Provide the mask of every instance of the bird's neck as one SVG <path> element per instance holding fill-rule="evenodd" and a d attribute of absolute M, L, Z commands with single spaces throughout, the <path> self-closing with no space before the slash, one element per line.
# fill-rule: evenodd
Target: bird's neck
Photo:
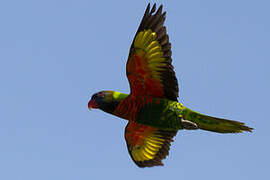
<path fill-rule="evenodd" d="M 106 100 L 100 108 L 102 110 L 105 112 L 112 114 L 113 114 L 113 113 L 120 102 L 121 101 L 127 97 L 129 95 L 127 94 L 121 93 L 116 91 L 112 91 L 112 97 Z"/>

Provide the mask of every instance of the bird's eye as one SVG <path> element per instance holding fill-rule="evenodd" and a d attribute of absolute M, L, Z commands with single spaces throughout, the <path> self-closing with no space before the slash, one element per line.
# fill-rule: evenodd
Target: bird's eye
<path fill-rule="evenodd" d="M 97 93 L 96 95 L 95 93 L 92 97 L 92 99 L 94 99 L 98 97 Z"/>

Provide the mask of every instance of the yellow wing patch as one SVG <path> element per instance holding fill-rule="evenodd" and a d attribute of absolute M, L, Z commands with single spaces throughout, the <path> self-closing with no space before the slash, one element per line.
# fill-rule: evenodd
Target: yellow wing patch
<path fill-rule="evenodd" d="M 144 139 L 145 140 L 144 145 L 140 147 L 136 147 L 136 146 L 132 148 L 132 152 L 131 153 L 135 161 L 144 161 L 153 160 L 157 154 L 160 149 L 162 148 L 162 144 L 163 144 L 165 140 L 159 137 L 158 135 L 153 134 Z"/>
<path fill-rule="evenodd" d="M 166 64 L 164 63 L 165 61 L 164 54 L 161 46 L 157 40 L 157 36 L 155 32 L 153 32 L 149 29 L 147 30 L 146 30 L 139 32 L 135 38 L 134 45 L 136 53 L 138 56 L 143 57 L 147 60 L 148 66 L 150 70 L 154 70 L 151 72 L 154 74 L 152 74 L 156 79 L 160 79 L 160 77 L 161 73 L 157 71 L 161 71 Z"/>

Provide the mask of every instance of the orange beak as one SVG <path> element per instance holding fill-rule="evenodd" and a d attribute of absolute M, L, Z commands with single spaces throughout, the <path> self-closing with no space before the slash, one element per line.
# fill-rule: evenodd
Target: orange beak
<path fill-rule="evenodd" d="M 88 104 L 89 111 L 90 110 L 93 108 L 98 108 L 98 106 L 95 100 L 90 100 Z"/>

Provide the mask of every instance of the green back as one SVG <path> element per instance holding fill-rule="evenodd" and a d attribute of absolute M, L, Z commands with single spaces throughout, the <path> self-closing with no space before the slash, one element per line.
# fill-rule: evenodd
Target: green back
<path fill-rule="evenodd" d="M 165 99 L 158 98 L 154 98 L 148 103 L 146 103 L 138 110 L 137 117 L 137 122 L 147 125 L 164 129 L 169 130 L 175 130 L 182 129 L 181 120 L 181 113 L 183 106 L 178 102 Z M 147 102 L 147 96 L 145 100 Z"/>

